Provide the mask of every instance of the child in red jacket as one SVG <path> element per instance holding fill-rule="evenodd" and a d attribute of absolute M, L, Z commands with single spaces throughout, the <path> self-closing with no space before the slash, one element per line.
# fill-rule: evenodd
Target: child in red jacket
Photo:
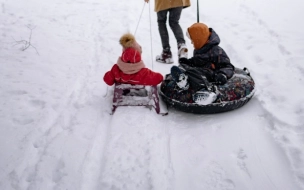
<path fill-rule="evenodd" d="M 160 73 L 154 72 L 147 68 L 145 68 L 145 64 L 141 59 L 141 55 L 142 51 L 141 47 L 137 42 L 132 34 L 124 34 L 120 39 L 120 43 L 123 47 L 123 51 L 122 55 L 118 59 L 117 63 L 113 65 L 112 69 L 104 74 L 104 79 L 105 83 L 111 86 L 115 83 L 135 84 L 142 85 L 150 85 L 155 86 L 162 82 L 163 77 Z"/>

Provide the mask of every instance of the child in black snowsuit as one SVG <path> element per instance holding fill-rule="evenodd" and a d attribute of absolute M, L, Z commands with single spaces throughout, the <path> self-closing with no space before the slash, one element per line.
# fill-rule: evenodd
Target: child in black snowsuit
<path fill-rule="evenodd" d="M 206 93 L 208 97 L 208 86 L 209 82 L 215 83 L 221 85 L 225 84 L 234 74 L 234 66 L 230 62 L 230 60 L 226 53 L 222 48 L 218 46 L 220 42 L 219 37 L 213 29 L 202 23 L 196 23 L 187 29 L 187 36 L 191 39 L 194 49 L 193 57 L 189 59 L 185 58 L 179 58 L 180 67 L 174 66 L 171 69 L 171 75 L 178 87 L 182 90 L 188 90 L 190 86 L 192 92 L 196 92 L 193 95 L 193 102 L 199 103 L 202 98 L 206 100 Z M 212 103 L 215 100 L 216 96 L 214 93 L 209 101 L 201 103 L 204 104 Z"/>

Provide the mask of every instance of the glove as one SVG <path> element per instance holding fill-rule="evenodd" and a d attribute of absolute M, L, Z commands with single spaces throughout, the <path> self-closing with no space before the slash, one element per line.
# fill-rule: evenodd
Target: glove
<path fill-rule="evenodd" d="M 180 58 L 179 61 L 180 64 L 189 64 L 190 62 L 188 59 L 183 57 L 184 58 Z"/>
<path fill-rule="evenodd" d="M 222 85 L 226 83 L 227 82 L 227 78 L 225 74 L 221 73 L 218 73 L 215 77 L 215 79 L 216 83 Z"/>

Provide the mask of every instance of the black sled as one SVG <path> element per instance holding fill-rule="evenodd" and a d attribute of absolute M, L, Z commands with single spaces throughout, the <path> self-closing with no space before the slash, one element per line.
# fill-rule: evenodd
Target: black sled
<path fill-rule="evenodd" d="M 215 102 L 207 105 L 200 105 L 193 102 L 182 102 L 177 99 L 171 98 L 172 94 L 172 88 L 170 91 L 168 88 L 168 84 L 173 80 L 170 74 L 167 75 L 165 80 L 162 82 L 160 90 L 160 96 L 168 106 L 184 112 L 199 114 L 211 114 L 225 112 L 237 109 L 243 106 L 248 103 L 253 96 L 255 92 L 255 84 L 253 79 L 250 75 L 250 73 L 247 68 L 241 69 L 235 67 L 235 73 L 233 77 L 227 81 L 226 85 L 219 85 L 211 84 L 215 85 L 218 92 L 217 98 Z M 189 96 L 193 97 L 191 94 Z"/>

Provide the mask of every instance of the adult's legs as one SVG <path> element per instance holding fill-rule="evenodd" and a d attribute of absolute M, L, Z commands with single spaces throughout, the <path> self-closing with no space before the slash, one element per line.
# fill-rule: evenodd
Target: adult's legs
<path fill-rule="evenodd" d="M 180 18 L 183 7 L 177 7 L 169 10 L 169 24 L 174 34 L 177 41 L 177 44 L 185 43 L 185 41 L 183 31 L 179 23 Z"/>
<path fill-rule="evenodd" d="M 159 32 L 161 39 L 163 50 L 167 50 L 166 49 L 170 50 L 169 37 L 169 36 L 166 24 L 167 18 L 168 10 L 165 10 L 157 12 L 157 19 Z"/>

